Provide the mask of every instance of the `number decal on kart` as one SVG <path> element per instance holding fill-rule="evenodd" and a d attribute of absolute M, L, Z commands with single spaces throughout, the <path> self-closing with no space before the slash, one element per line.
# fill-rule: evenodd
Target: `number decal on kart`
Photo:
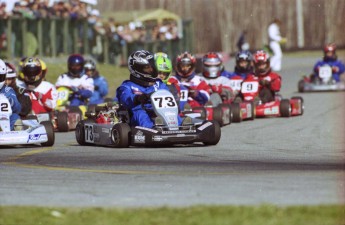
<path fill-rule="evenodd" d="M 243 82 L 242 85 L 241 92 L 244 93 L 254 93 L 258 91 L 258 82 L 254 82 L 256 81 L 252 82 Z"/>
<path fill-rule="evenodd" d="M 68 96 L 68 94 L 64 91 L 59 91 L 58 94 L 58 100 L 62 100 L 67 98 Z"/>
<path fill-rule="evenodd" d="M 188 90 L 181 90 L 180 93 L 181 94 L 180 101 L 184 102 L 188 100 Z"/>
<path fill-rule="evenodd" d="M 94 139 L 93 126 L 91 125 L 85 125 L 85 142 L 92 143 L 94 143 Z"/>
<path fill-rule="evenodd" d="M 331 67 L 327 65 L 328 66 L 321 66 L 319 69 L 319 77 L 326 81 L 332 76 L 332 71 Z"/>
<path fill-rule="evenodd" d="M 241 89 L 241 84 L 243 80 L 230 80 L 230 84 L 232 89 L 236 91 L 242 90 Z"/>
<path fill-rule="evenodd" d="M 173 97 L 167 96 L 165 97 L 155 97 L 154 100 L 154 104 L 156 108 L 168 108 L 175 107 L 176 105 L 176 103 Z"/>
<path fill-rule="evenodd" d="M 2 109 L 0 111 L 3 112 L 9 112 L 9 107 L 8 103 L 4 102 L 6 103 L 1 103 L 0 108 Z"/>

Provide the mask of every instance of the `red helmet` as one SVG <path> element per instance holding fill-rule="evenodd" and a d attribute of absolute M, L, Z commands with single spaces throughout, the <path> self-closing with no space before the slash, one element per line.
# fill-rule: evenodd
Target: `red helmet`
<path fill-rule="evenodd" d="M 194 71 L 196 66 L 196 58 L 188 52 L 185 52 L 177 56 L 176 61 L 176 70 L 179 75 L 183 77 L 187 77 L 191 75 Z"/>
<path fill-rule="evenodd" d="M 336 45 L 333 43 L 329 43 L 331 44 L 326 44 L 324 47 L 324 54 L 325 60 L 329 59 L 330 60 L 335 60 L 337 59 L 336 52 Z"/>
<path fill-rule="evenodd" d="M 214 52 L 210 52 L 205 55 L 204 56 L 202 60 L 203 66 L 203 76 L 209 78 L 216 78 L 220 76 L 222 68 L 222 61 L 218 53 Z"/>
<path fill-rule="evenodd" d="M 265 75 L 270 69 L 270 57 L 268 53 L 263 50 L 258 50 L 260 51 L 255 52 L 253 56 L 255 71 L 256 74 L 261 75 Z M 264 65 L 266 66 L 261 66 Z"/>

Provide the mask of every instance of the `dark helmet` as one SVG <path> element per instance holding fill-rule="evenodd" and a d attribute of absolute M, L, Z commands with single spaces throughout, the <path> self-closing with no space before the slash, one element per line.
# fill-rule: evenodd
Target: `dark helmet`
<path fill-rule="evenodd" d="M 255 74 L 259 75 L 263 75 L 267 74 L 270 70 L 270 57 L 268 53 L 262 50 L 256 51 L 253 57 L 255 70 Z M 263 68 L 261 68 L 261 64 L 262 65 L 265 64 L 265 67 Z"/>
<path fill-rule="evenodd" d="M 176 61 L 176 70 L 179 75 L 183 77 L 188 77 L 194 72 L 196 65 L 196 58 L 188 52 L 185 52 L 177 56 Z M 189 69 L 185 69 L 181 68 L 184 66 L 189 66 Z"/>
<path fill-rule="evenodd" d="M 216 78 L 220 76 L 222 69 L 222 61 L 218 53 L 214 52 L 210 52 L 205 55 L 204 56 L 202 60 L 203 66 L 203 71 L 202 73 L 204 77 L 209 78 Z"/>
<path fill-rule="evenodd" d="M 36 87 L 41 84 L 42 80 L 43 80 L 44 76 L 42 69 L 42 66 L 40 60 L 37 58 L 33 58 L 29 57 L 25 59 L 22 66 L 22 72 L 24 76 L 24 81 L 27 85 L 31 85 Z"/>
<path fill-rule="evenodd" d="M 324 50 L 324 59 L 325 61 L 329 61 L 336 60 L 337 59 L 336 50 L 337 47 L 336 46 L 334 43 L 329 43 L 331 44 L 326 44 L 324 47 L 323 52 Z"/>
<path fill-rule="evenodd" d="M 241 73 L 247 73 L 252 71 L 252 64 L 251 66 L 252 60 L 252 54 L 247 50 L 243 50 L 245 51 L 241 51 L 236 54 L 236 62 L 235 71 Z M 241 65 L 243 62 L 247 62 L 247 64 L 245 66 Z"/>
<path fill-rule="evenodd" d="M 82 55 L 78 54 L 73 54 L 71 55 L 70 55 L 67 62 L 68 66 L 68 75 L 72 76 L 73 77 L 80 77 L 82 74 L 84 70 L 84 59 Z"/>
<path fill-rule="evenodd" d="M 145 86 L 149 86 L 153 85 L 153 82 L 155 82 L 158 74 L 155 64 L 154 56 L 151 52 L 144 50 L 138 50 L 131 54 L 128 59 L 128 66 L 130 73 L 130 80 L 140 85 Z"/>

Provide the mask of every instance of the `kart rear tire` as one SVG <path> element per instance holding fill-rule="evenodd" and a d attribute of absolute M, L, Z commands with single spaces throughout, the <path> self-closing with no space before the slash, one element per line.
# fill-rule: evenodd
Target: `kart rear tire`
<path fill-rule="evenodd" d="M 220 105 L 218 106 L 213 108 L 213 117 L 212 119 L 218 122 L 220 126 L 224 126 L 224 125 L 222 117 L 222 109 Z"/>
<path fill-rule="evenodd" d="M 114 125 L 111 132 L 111 141 L 115 148 L 128 148 L 130 143 L 130 134 L 131 130 L 129 125 L 126 123 L 118 123 Z"/>
<path fill-rule="evenodd" d="M 224 111 L 224 108 L 229 110 L 229 116 L 228 114 L 229 118 L 228 117 L 229 121 L 228 123 L 224 123 L 224 122 L 223 120 L 224 125 L 230 125 L 232 123 L 233 119 L 233 117 L 232 106 L 229 104 L 222 103 L 223 104 L 220 104 L 221 109 L 222 107 L 222 114 L 224 117 L 223 109 Z"/>
<path fill-rule="evenodd" d="M 301 101 L 301 111 L 300 115 L 303 115 L 304 113 L 304 99 L 300 96 L 294 96 L 290 98 L 292 99 L 296 99 Z"/>
<path fill-rule="evenodd" d="M 249 103 L 251 104 L 251 113 L 252 117 L 248 119 L 253 120 L 254 120 L 256 116 L 256 107 L 254 103 L 254 102 Z"/>
<path fill-rule="evenodd" d="M 304 80 L 300 80 L 298 83 L 298 92 L 303 93 L 304 91 L 304 87 L 305 81 Z"/>
<path fill-rule="evenodd" d="M 44 126 L 47 133 L 48 141 L 44 143 L 41 143 L 41 146 L 49 147 L 54 145 L 55 141 L 55 134 L 53 124 L 49 121 L 43 121 L 39 124 L 42 124 Z"/>
<path fill-rule="evenodd" d="M 231 106 L 233 115 L 233 119 L 232 121 L 237 123 L 242 121 L 242 112 L 240 106 L 240 104 L 238 103 L 232 103 Z"/>
<path fill-rule="evenodd" d="M 67 132 L 69 131 L 68 120 L 68 113 L 66 112 L 58 112 L 57 115 L 57 127 L 60 132 Z"/>
<path fill-rule="evenodd" d="M 209 136 L 213 138 L 209 141 L 206 141 L 202 143 L 207 146 L 210 145 L 214 145 L 218 144 L 219 141 L 221 137 L 221 131 L 220 124 L 216 121 L 212 120 L 214 121 L 210 121 L 213 123 L 213 134 L 209 134 L 211 135 Z"/>
<path fill-rule="evenodd" d="M 282 99 L 280 102 L 280 113 L 282 117 L 290 117 L 291 115 L 291 110 L 292 112 L 290 100 L 288 99 Z"/>

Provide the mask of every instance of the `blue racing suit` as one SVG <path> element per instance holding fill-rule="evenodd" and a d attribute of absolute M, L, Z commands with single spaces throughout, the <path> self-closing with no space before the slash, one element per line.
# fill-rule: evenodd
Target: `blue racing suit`
<path fill-rule="evenodd" d="M 11 130 L 14 130 L 14 125 L 17 119 L 18 120 L 20 118 L 19 114 L 21 111 L 21 106 L 16 96 L 16 94 L 14 90 L 10 87 L 4 85 L 0 90 L 0 94 L 1 94 L 5 95 L 8 99 L 10 103 L 12 110 L 12 114 L 10 117 L 10 124 Z"/>
<path fill-rule="evenodd" d="M 93 77 L 94 85 L 94 91 L 92 95 L 89 100 L 89 104 L 97 104 L 102 103 L 104 102 L 104 98 L 108 93 L 108 85 L 107 81 L 103 76 L 97 75 Z"/>
<path fill-rule="evenodd" d="M 126 109 L 130 111 L 131 115 L 131 126 L 140 126 L 150 128 L 154 127 L 154 123 L 150 115 L 153 110 L 151 102 L 144 104 L 144 108 L 141 104 L 134 104 L 134 99 L 136 95 L 149 94 L 157 90 L 164 89 L 170 91 L 167 85 L 163 83 L 160 79 L 157 79 L 154 85 L 146 87 L 139 85 L 129 80 L 124 81 L 116 90 L 116 97 L 121 105 L 123 105 Z M 181 119 L 179 116 L 178 119 L 179 125 L 181 125 Z"/>
<path fill-rule="evenodd" d="M 333 59 L 323 59 L 325 60 L 320 60 L 316 63 L 314 67 L 312 76 L 317 77 L 318 77 L 318 73 L 319 67 L 323 66 L 324 65 L 328 65 L 333 68 L 334 67 L 338 67 L 339 70 L 336 72 L 332 70 L 332 74 L 333 78 L 336 82 L 339 82 L 340 80 L 340 75 L 345 72 L 345 67 L 344 63 L 339 60 Z"/>

